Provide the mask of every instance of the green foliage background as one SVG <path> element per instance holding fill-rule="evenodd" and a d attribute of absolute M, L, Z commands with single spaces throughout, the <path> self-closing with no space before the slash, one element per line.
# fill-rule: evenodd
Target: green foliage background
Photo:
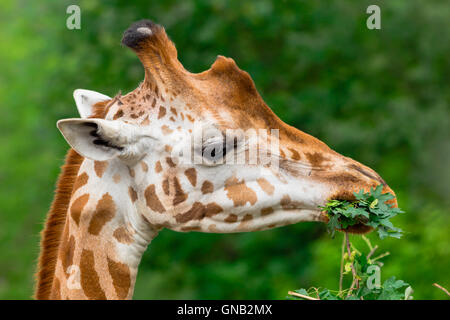
<path fill-rule="evenodd" d="M 407 232 L 401 240 L 387 239 L 381 243 L 382 248 L 391 252 L 383 269 L 382 281 L 393 275 L 413 285 L 414 298 L 445 299 L 445 294 L 432 286 L 433 281 L 449 288 L 450 252 L 449 245 L 450 119 L 449 100 L 450 6 L 448 1 L 427 0 L 355 1 L 348 0 L 298 1 L 259 0 L 255 1 L 204 0 L 192 1 L 44 1 L 2 0 L 0 9 L 0 298 L 29 299 L 32 294 L 35 263 L 38 253 L 39 232 L 51 201 L 55 183 L 67 146 L 54 124 L 58 119 L 78 116 L 71 93 L 77 88 L 91 89 L 113 96 L 120 90 L 127 92 L 135 88 L 143 77 L 143 69 L 131 50 L 119 46 L 122 32 L 134 21 L 147 17 L 163 25 L 178 47 L 180 61 L 192 72 L 208 69 L 218 54 L 233 57 L 241 68 L 250 73 L 264 99 L 283 120 L 321 139 L 338 152 L 354 158 L 378 171 L 397 193 L 400 207 L 407 212 L 392 221 Z M 304 223 L 278 229 L 255 233 L 223 235 L 162 231 L 145 254 L 138 276 L 135 298 L 159 298 L 215 299 L 224 298 L 283 299 L 289 289 L 314 286 L 337 288 L 338 282 L 341 235 L 333 240 L 325 233 L 325 225 Z M 66 28 L 66 7 L 71 4 L 79 4 L 82 11 L 82 29 L 71 31 Z M 366 29 L 366 7 L 371 4 L 379 4 L 382 11 L 382 30 Z M 372 234 L 373 243 L 380 243 Z"/>

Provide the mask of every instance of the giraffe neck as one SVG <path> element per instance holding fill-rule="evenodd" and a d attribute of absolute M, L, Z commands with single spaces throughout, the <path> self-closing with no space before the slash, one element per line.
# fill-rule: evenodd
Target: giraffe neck
<path fill-rule="evenodd" d="M 157 235 L 158 230 L 146 222 L 145 218 L 137 214 L 135 203 L 137 197 L 132 185 L 131 170 L 124 165 L 84 160 L 75 182 L 60 241 L 51 292 L 49 299 L 130 299 L 133 294 L 134 286 L 141 257 L 150 242 Z M 108 190 L 102 190 L 103 186 L 108 186 Z M 101 178 L 103 183 L 98 183 Z"/>

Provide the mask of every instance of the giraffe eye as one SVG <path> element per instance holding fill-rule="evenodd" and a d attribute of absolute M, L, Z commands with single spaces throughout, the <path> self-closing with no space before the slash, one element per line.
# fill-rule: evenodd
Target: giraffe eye
<path fill-rule="evenodd" d="M 218 141 L 214 143 L 208 144 L 203 145 L 202 148 L 201 153 L 203 158 L 209 161 L 215 162 L 219 161 L 224 157 L 226 156 L 227 150 L 225 139 L 220 140 L 222 141 Z"/>
<path fill-rule="evenodd" d="M 205 160 L 204 164 L 208 165 L 212 165 L 223 164 L 223 160 L 228 153 L 234 152 L 238 145 L 238 140 L 235 136 L 229 139 L 226 139 L 225 135 L 221 135 L 223 136 L 213 138 L 209 141 L 205 142 L 202 146 L 201 151 L 202 158 Z"/>
<path fill-rule="evenodd" d="M 207 138 L 203 137 L 201 148 L 196 149 L 196 152 L 202 156 L 203 162 L 204 165 L 211 166 L 222 164 L 224 164 L 224 158 L 230 153 L 234 153 L 237 148 L 238 150 L 240 137 L 233 133 L 229 134 L 226 132 L 216 130 L 212 132 L 208 132 Z"/>

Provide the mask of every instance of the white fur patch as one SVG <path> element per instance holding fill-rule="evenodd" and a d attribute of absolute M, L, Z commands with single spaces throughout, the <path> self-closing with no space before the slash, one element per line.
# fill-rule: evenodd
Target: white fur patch
<path fill-rule="evenodd" d="M 146 27 L 138 27 L 136 31 L 144 35 L 152 36 L 151 35 L 153 34 L 151 30 L 152 29 L 150 29 Z"/>

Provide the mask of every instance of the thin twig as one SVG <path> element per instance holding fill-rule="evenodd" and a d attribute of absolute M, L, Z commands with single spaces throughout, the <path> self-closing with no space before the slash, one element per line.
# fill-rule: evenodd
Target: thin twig
<path fill-rule="evenodd" d="M 362 235 L 362 239 L 364 240 L 371 251 L 373 250 L 373 248 L 370 241 L 366 236 Z"/>
<path fill-rule="evenodd" d="M 359 288 L 359 282 L 358 280 L 356 271 L 352 260 L 351 262 L 351 266 L 353 278 L 352 284 L 350 288 L 349 292 L 347 296 L 350 296 L 353 290 L 355 285 L 356 285 L 356 288 Z M 349 237 L 347 231 L 345 234 L 345 237 L 349 259 L 351 259 L 351 254 Z"/>
<path fill-rule="evenodd" d="M 319 293 L 319 288 L 313 287 L 313 289 L 314 289 L 317 296 L 317 300 L 318 298 L 320 301 Z"/>
<path fill-rule="evenodd" d="M 352 285 L 350 286 L 350 290 L 348 292 L 347 297 L 351 296 L 352 293 L 355 288 L 356 283 L 359 287 L 358 279 L 357 278 L 353 278 Z"/>
<path fill-rule="evenodd" d="M 445 292 L 449 297 L 450 295 L 450 294 L 448 290 L 436 283 L 433 283 L 433 287 L 434 286 Z"/>
<path fill-rule="evenodd" d="M 386 256 L 390 255 L 390 252 L 386 252 L 378 256 L 377 257 L 372 259 L 372 261 L 375 261 L 380 259 Z"/>
<path fill-rule="evenodd" d="M 289 296 L 290 295 L 299 297 L 304 299 L 311 300 L 319 300 L 321 299 L 315 298 L 301 294 L 291 291 L 288 291 Z"/>
<path fill-rule="evenodd" d="M 344 260 L 345 246 L 346 240 L 344 236 L 343 239 L 341 250 L 341 260 L 340 271 L 339 288 L 339 295 L 343 294 L 342 293 L 343 285 L 344 267 Z"/>
<path fill-rule="evenodd" d="M 378 248 L 378 245 L 375 245 L 375 247 L 373 247 L 367 256 L 367 259 L 371 259 L 370 258 L 375 252 Z"/>
<path fill-rule="evenodd" d="M 357 253 L 355 254 L 361 255 L 361 252 L 355 247 L 353 243 L 350 243 L 351 249 Z"/>

